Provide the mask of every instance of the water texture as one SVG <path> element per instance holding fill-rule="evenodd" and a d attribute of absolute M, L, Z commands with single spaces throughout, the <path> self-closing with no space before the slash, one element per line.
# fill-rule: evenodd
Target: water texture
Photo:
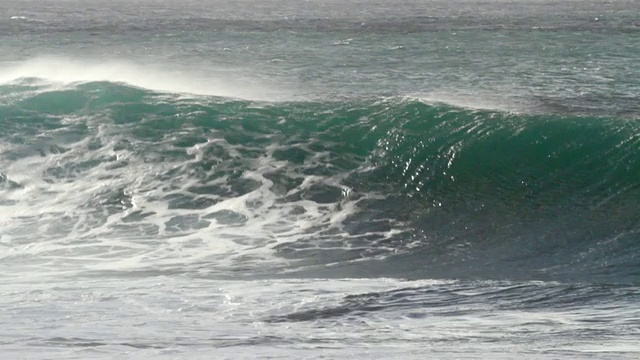
<path fill-rule="evenodd" d="M 135 359 L 286 358 L 587 358 L 628 359 L 640 354 L 640 208 L 640 106 L 640 7 L 636 1 L 426 1 L 387 2 L 369 1 L 168 2 L 28 1 L 0 1 L 0 293 L 0 356 L 10 358 L 86 359 L 123 357 Z"/>

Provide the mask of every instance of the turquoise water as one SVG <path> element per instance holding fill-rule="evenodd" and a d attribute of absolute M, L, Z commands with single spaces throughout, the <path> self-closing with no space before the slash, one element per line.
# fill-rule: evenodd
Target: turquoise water
<path fill-rule="evenodd" d="M 17 1 L 0 3 L 0 130 L 0 266 L 1 270 L 0 355 L 19 358 L 286 358 L 314 357 L 401 358 L 583 358 L 636 358 L 638 347 L 640 161 L 638 157 L 640 14 L 634 1 L 591 2 L 507 1 L 359 2 L 150 2 L 121 3 Z"/>

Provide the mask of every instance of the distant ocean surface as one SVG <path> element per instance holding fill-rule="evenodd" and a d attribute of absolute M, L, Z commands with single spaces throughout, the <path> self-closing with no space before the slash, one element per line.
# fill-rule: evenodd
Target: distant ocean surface
<path fill-rule="evenodd" d="M 640 1 L 463 0 L 401 1 L 275 0 L 203 1 L 0 0 L 0 359 L 350 359 L 636 359 L 640 357 Z"/>

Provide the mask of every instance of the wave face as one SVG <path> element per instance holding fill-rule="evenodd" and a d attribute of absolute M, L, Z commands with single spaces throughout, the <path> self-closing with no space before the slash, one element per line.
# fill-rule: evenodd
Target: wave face
<path fill-rule="evenodd" d="M 639 123 L 633 120 L 552 115 L 528 115 L 469 109 L 399 97 L 334 101 L 265 103 L 163 93 L 111 82 L 89 82 L 53 88 L 36 79 L 25 79 L 0 86 L 0 224 L 3 228 L 2 245 L 13 249 L 2 261 L 15 277 L 38 268 L 58 272 L 196 273 L 209 276 L 333 276 L 539 280 L 637 283 L 639 274 L 640 190 Z"/>

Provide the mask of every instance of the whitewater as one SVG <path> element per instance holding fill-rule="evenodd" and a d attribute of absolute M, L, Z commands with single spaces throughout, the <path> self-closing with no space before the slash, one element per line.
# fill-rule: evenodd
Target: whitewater
<path fill-rule="evenodd" d="M 0 0 L 0 321 L 0 357 L 27 359 L 193 359 L 314 358 L 419 359 L 427 358 L 632 359 L 640 356 L 640 104 L 640 5 L 635 1 L 376 1 L 154 1 Z"/>

